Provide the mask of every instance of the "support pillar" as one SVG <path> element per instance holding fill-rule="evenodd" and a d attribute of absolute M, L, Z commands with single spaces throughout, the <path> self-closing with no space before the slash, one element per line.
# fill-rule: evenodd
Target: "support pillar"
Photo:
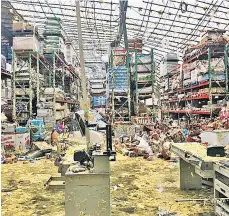
<path fill-rule="evenodd" d="M 29 55 L 29 68 L 28 66 L 29 74 L 29 118 L 31 118 L 33 116 L 32 107 L 33 91 L 32 86 L 32 57 L 30 53 Z"/>
<path fill-rule="evenodd" d="M 35 69 L 37 69 L 36 73 L 37 85 L 37 107 L 40 103 L 40 79 L 39 75 L 40 77 L 39 70 L 39 52 L 37 52 L 37 68 Z"/>
<path fill-rule="evenodd" d="M 56 61 L 55 63 L 56 60 L 55 55 L 56 55 L 54 51 L 53 56 L 53 91 L 54 89 L 53 94 L 54 92 L 53 101 L 53 113 L 55 121 L 56 123 L 56 101 L 55 86 L 55 80 L 56 66 Z"/>
<path fill-rule="evenodd" d="M 15 52 L 13 52 L 13 59 L 12 57 L 13 61 L 12 60 L 13 64 L 12 66 L 13 72 L 13 106 L 12 119 L 15 120 L 16 120 L 16 75 L 17 61 L 17 57 Z"/>

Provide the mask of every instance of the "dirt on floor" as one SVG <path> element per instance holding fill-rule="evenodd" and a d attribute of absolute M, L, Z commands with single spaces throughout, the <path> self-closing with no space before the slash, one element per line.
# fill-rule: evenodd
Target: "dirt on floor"
<path fill-rule="evenodd" d="M 159 159 L 155 159 L 152 161 L 147 161 L 141 158 L 131 158 L 118 155 L 116 162 L 111 162 L 111 192 L 112 216 L 123 216 L 127 215 L 140 216 L 155 216 L 159 214 L 164 215 L 195 216 L 208 216 L 213 215 L 213 207 L 211 203 L 197 202 L 174 202 L 177 200 L 191 198 L 212 198 L 213 193 L 212 189 L 205 189 L 197 191 L 180 191 L 179 186 L 178 163 L 166 161 Z M 42 215 L 49 216 L 61 216 L 65 215 L 64 210 L 64 191 L 52 192 L 45 189 L 44 184 L 51 175 L 57 175 L 57 167 L 55 167 L 53 161 L 47 159 L 43 159 L 32 163 L 24 163 L 20 161 L 14 164 L 3 164 L 1 173 L 2 185 L 2 216 L 38 216 Z M 167 210 L 171 214 L 165 214 Z"/>

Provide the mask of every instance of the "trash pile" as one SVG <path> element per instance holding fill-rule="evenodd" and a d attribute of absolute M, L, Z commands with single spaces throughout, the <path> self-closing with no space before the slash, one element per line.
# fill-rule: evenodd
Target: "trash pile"
<path fill-rule="evenodd" d="M 181 124 L 178 125 L 177 122 L 172 121 L 168 123 L 162 122 L 161 123 L 157 122 L 150 125 L 143 126 L 139 132 L 126 135 L 115 136 L 114 142 L 116 151 L 121 153 L 126 156 L 133 157 L 138 157 L 140 156 L 148 160 L 152 160 L 153 157 L 163 158 L 166 160 L 171 160 L 171 154 L 169 150 L 171 143 L 196 142 L 201 143 L 205 139 L 201 139 L 203 132 L 208 131 L 214 131 L 225 130 L 224 126 L 218 118 L 212 120 L 194 120 L 189 123 Z M 135 125 L 135 131 L 139 130 L 139 125 Z M 229 130 L 228 135 L 229 137 Z"/>

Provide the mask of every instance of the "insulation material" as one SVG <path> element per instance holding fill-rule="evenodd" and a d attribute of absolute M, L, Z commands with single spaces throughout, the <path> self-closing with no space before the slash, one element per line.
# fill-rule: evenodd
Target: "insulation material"
<path fill-rule="evenodd" d="M 65 53 L 65 44 L 63 39 L 61 22 L 60 18 L 52 17 L 51 19 L 51 17 L 47 19 L 46 22 L 44 33 L 45 37 L 44 42 L 44 50 L 46 53 L 50 53 L 54 51 L 59 52 Z"/>
<path fill-rule="evenodd" d="M 31 51 L 39 51 L 39 43 L 37 38 L 35 37 L 37 36 L 28 36 L 26 37 L 13 37 L 13 49 L 16 51 L 28 50 Z"/>
<path fill-rule="evenodd" d="M 46 20 L 46 24 L 44 34 L 49 35 L 60 35 L 61 33 L 61 19 L 59 18 L 54 17 L 50 17 Z"/>

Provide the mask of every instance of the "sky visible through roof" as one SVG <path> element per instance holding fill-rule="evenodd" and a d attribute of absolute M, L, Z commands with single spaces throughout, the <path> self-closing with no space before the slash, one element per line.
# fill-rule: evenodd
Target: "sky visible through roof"
<path fill-rule="evenodd" d="M 129 39 L 138 38 L 143 39 L 144 47 L 143 52 L 148 53 L 153 47 L 157 64 L 167 52 L 177 52 L 181 56 L 184 48 L 188 45 L 196 45 L 199 41 L 200 33 L 206 29 L 215 28 L 229 30 L 229 1 L 225 0 L 187 0 L 183 1 L 179 0 L 129 0 L 128 4 L 126 24 Z M 85 0 L 80 1 L 85 58 L 87 60 L 101 61 L 102 56 L 109 53 L 109 44 L 117 37 L 119 28 L 119 0 Z M 75 8 L 75 0 L 9 0 L 14 7 L 28 22 L 35 23 L 39 26 L 40 33 L 43 32 L 46 18 L 52 16 L 60 17 L 63 23 L 63 27 L 66 38 L 74 43 L 75 50 L 78 54 L 76 17 Z M 183 3 L 183 11 L 181 8 L 181 2 L 187 3 L 187 9 Z M 122 39 L 122 45 L 124 44 Z"/>

